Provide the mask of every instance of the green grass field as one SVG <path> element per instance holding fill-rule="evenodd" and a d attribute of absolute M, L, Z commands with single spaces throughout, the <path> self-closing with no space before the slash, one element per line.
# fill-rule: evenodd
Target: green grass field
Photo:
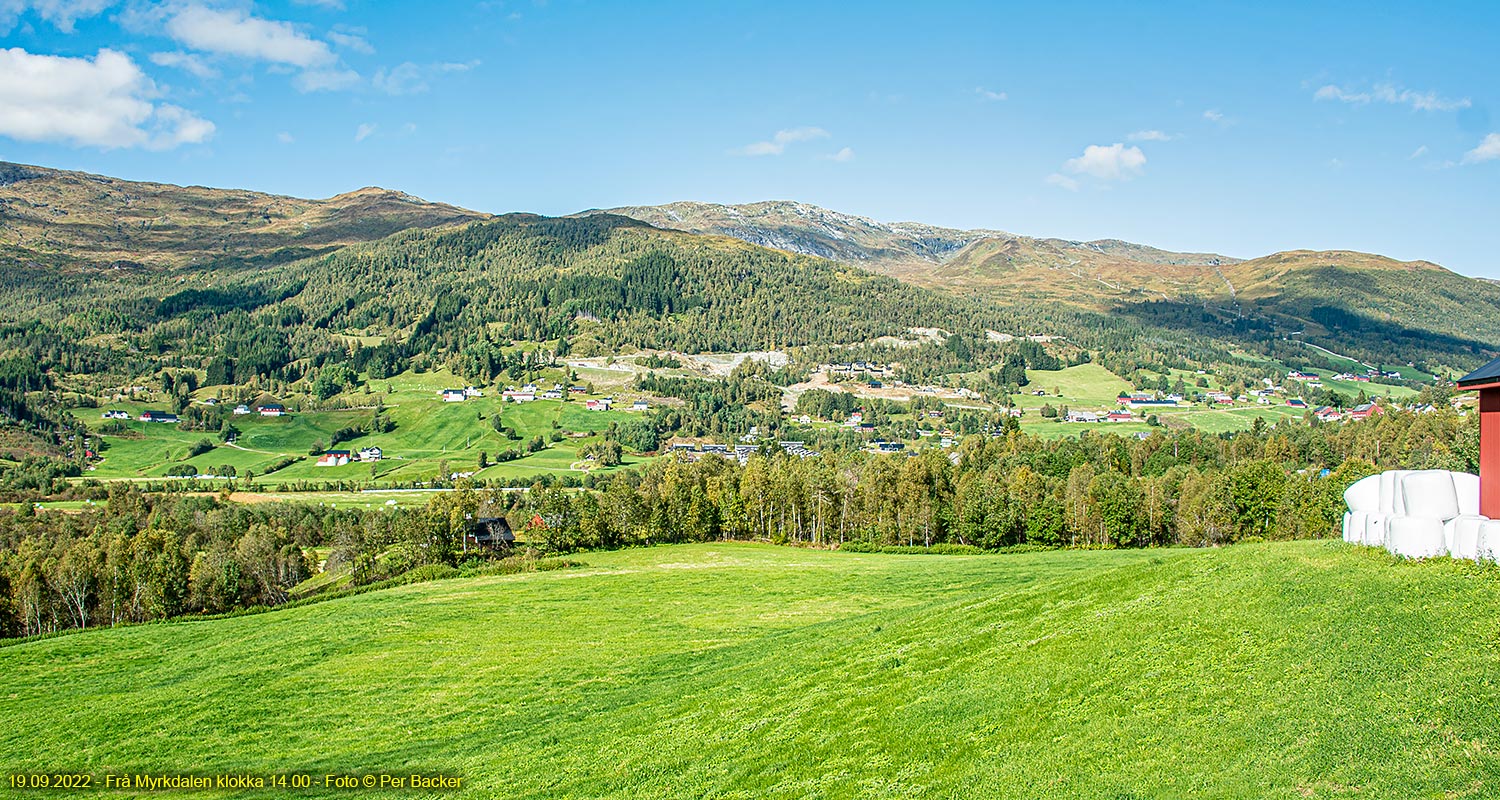
<path fill-rule="evenodd" d="M 1488 797 L 1500 792 L 1500 680 L 1495 620 L 1500 619 L 1500 570 L 1450 562 L 1410 563 L 1336 542 L 1298 542 L 1193 550 L 1065 552 L 977 557 L 863 555 L 737 544 L 697 545 L 586 554 L 582 569 L 419 584 L 262 615 L 86 632 L 0 648 L 0 761 L 11 771 L 443 772 L 463 776 L 465 788 L 447 797 L 1347 798 Z M 348 791 L 316 790 L 299 796 L 337 796 Z"/>
<path fill-rule="evenodd" d="M 372 406 L 380 399 L 397 428 L 389 433 L 368 435 L 336 446 L 347 450 L 379 445 L 386 458 L 374 466 L 357 462 L 337 467 L 319 467 L 310 452 L 316 445 L 328 446 L 336 430 L 368 422 L 373 409 L 299 411 L 280 418 L 263 418 L 255 414 L 230 418 L 241 432 L 234 445 L 219 444 L 215 433 L 182 431 L 171 425 L 130 421 L 128 436 L 107 436 L 103 460 L 88 477 L 107 479 L 162 477 L 181 464 L 193 464 L 205 475 L 221 465 L 233 466 L 239 475 L 251 470 L 267 482 L 308 481 L 424 481 L 435 477 L 445 463 L 450 472 L 476 472 L 481 452 L 493 462 L 475 477 L 499 479 L 527 478 L 547 474 L 579 473 L 589 467 L 581 462 L 578 450 L 599 436 L 567 437 L 519 460 L 495 464 L 492 459 L 503 450 L 523 447 L 533 436 L 548 437 L 552 432 L 597 434 L 632 415 L 623 411 L 587 411 L 583 403 L 540 400 L 524 404 L 505 403 L 495 390 L 461 403 L 444 403 L 437 392 L 463 383 L 445 371 L 406 374 L 372 382 L 372 393 L 349 393 L 347 400 Z M 497 414 L 522 437 L 515 442 L 495 430 L 490 421 Z M 165 409 L 164 404 L 114 403 L 106 407 L 129 410 L 134 418 L 145 408 Z M 218 445 L 208 453 L 189 458 L 189 447 L 206 437 Z M 265 471 L 290 456 L 300 461 L 269 474 Z M 623 464 L 604 471 L 630 467 L 643 459 L 628 456 Z"/>

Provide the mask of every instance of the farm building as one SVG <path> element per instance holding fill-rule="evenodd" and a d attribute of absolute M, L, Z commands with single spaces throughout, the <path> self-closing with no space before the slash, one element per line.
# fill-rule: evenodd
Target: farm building
<path fill-rule="evenodd" d="M 442 399 L 446 402 L 462 402 L 469 398 L 462 389 L 444 389 L 441 393 Z"/>
<path fill-rule="evenodd" d="M 329 450 L 322 454 L 317 460 L 316 465 L 320 467 L 333 466 L 340 466 L 347 465 L 351 460 L 351 453 L 347 450 Z"/>
<path fill-rule="evenodd" d="M 1308 407 L 1306 401 L 1301 398 L 1288 398 L 1285 403 L 1287 407 L 1305 409 Z"/>
<path fill-rule="evenodd" d="M 515 536 L 508 522 L 504 517 L 493 516 L 472 519 L 465 537 L 467 544 L 479 548 L 493 549 L 511 546 L 515 541 Z"/>
<path fill-rule="evenodd" d="M 143 422 L 167 423 L 174 424 L 179 421 L 177 415 L 173 413 L 161 411 L 148 410 L 143 412 L 138 419 Z"/>
<path fill-rule="evenodd" d="M 277 417 L 287 415 L 286 409 L 280 403 L 269 403 L 260 406 L 257 410 L 260 416 L 267 417 Z"/>
<path fill-rule="evenodd" d="M 1357 406 L 1350 411 L 1350 420 L 1364 420 L 1382 413 L 1381 407 L 1372 403 L 1366 403 Z"/>
<path fill-rule="evenodd" d="M 232 410 L 232 414 L 239 416 L 248 415 L 252 413 L 252 409 L 246 404 L 239 404 Z"/>
<path fill-rule="evenodd" d="M 606 411 L 610 409 L 613 401 L 609 398 L 602 398 L 604 399 L 588 400 L 585 405 L 586 409 L 592 411 Z"/>
<path fill-rule="evenodd" d="M 1099 416 L 1096 412 L 1082 411 L 1070 411 L 1067 415 L 1065 421 L 1071 423 L 1094 423 L 1099 422 Z"/>
<path fill-rule="evenodd" d="M 1105 421 L 1114 423 L 1121 422 L 1129 422 L 1134 421 L 1134 418 L 1128 411 L 1116 410 L 1108 413 L 1105 417 Z"/>

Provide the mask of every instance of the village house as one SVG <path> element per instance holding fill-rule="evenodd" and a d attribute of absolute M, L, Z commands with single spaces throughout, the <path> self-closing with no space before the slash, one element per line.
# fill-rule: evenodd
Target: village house
<path fill-rule="evenodd" d="M 147 410 L 140 415 L 139 421 L 144 422 L 167 423 L 174 424 L 179 421 L 177 415 L 173 413 L 161 411 Z"/>
<path fill-rule="evenodd" d="M 280 403 L 268 403 L 259 406 L 257 410 L 260 416 L 267 417 L 278 417 L 286 415 L 287 411 Z"/>
<path fill-rule="evenodd" d="M 1327 406 L 1322 406 L 1314 411 L 1314 417 L 1323 422 L 1332 422 L 1342 420 L 1342 413 L 1337 409 Z"/>
<path fill-rule="evenodd" d="M 351 452 L 348 450 L 328 450 L 319 457 L 316 463 L 316 466 L 322 467 L 347 465 L 351 460 Z"/>
<path fill-rule="evenodd" d="M 481 549 L 494 549 L 508 547 L 514 544 L 515 536 L 507 520 L 499 516 L 486 516 L 471 519 L 465 538 L 465 545 Z"/>

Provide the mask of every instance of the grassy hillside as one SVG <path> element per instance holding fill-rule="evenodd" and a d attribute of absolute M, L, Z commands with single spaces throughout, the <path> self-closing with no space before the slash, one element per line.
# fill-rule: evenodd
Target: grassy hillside
<path fill-rule="evenodd" d="M 254 617 L 95 631 L 0 648 L 0 758 L 14 770 L 445 772 L 465 777 L 464 797 L 1335 797 L 1481 797 L 1500 789 L 1500 760 L 1491 741 L 1500 704 L 1492 622 L 1500 613 L 1500 574 L 1450 562 L 1408 563 L 1334 542 L 1299 542 L 1207 550 L 1063 552 L 1001 557 L 911 557 L 833 553 L 746 545 L 700 545 L 590 554 L 584 569 L 417 585 Z"/>
<path fill-rule="evenodd" d="M 434 227 L 481 219 L 487 215 L 382 189 L 365 188 L 320 201 L 244 191 L 129 181 L 90 174 L 0 162 L 0 258 L 57 267 L 110 268 L 155 268 L 257 265 L 280 262 L 328 251 L 354 242 L 371 241 L 405 229 Z"/>

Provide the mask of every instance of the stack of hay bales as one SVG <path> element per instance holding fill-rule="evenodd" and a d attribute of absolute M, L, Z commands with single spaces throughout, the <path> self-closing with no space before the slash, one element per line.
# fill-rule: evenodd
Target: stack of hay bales
<path fill-rule="evenodd" d="M 1392 470 L 1354 482 L 1344 493 L 1348 511 L 1344 517 L 1343 538 L 1352 543 L 1384 547 L 1392 553 L 1409 558 L 1424 558 L 1444 555 L 1473 560 L 1500 561 L 1500 521 L 1492 521 L 1479 514 L 1479 479 L 1477 475 L 1439 470 Z"/>

